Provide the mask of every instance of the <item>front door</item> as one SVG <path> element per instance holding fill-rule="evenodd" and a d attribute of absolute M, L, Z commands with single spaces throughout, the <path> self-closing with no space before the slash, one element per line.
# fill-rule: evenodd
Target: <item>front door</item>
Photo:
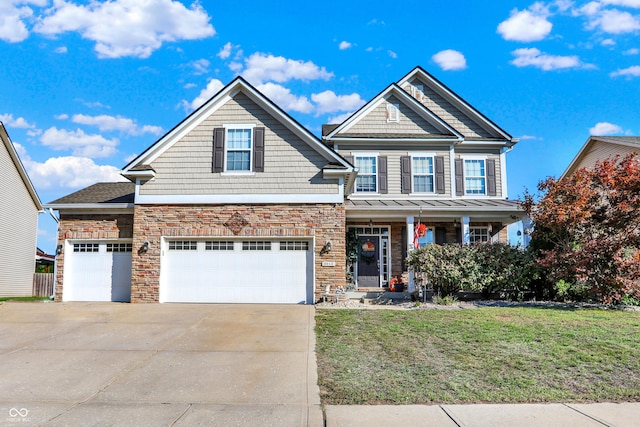
<path fill-rule="evenodd" d="M 360 236 L 358 250 L 359 254 L 358 261 L 358 268 L 357 283 L 358 287 L 380 287 L 380 236 Z"/>

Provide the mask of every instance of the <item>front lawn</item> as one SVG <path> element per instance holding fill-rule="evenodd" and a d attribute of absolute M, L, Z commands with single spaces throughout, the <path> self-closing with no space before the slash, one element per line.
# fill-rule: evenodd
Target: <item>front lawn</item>
<path fill-rule="evenodd" d="M 601 401 L 640 401 L 640 313 L 598 309 L 575 309 L 518 307 L 453 310 L 317 310 L 316 325 L 319 380 L 323 404 L 400 404 Z"/>

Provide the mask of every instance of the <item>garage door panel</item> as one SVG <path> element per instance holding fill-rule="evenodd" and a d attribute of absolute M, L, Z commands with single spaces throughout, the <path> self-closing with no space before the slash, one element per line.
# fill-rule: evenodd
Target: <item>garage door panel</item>
<path fill-rule="evenodd" d="M 235 241 L 232 246 L 224 245 L 216 245 L 212 247 L 234 248 L 231 250 L 211 250 L 212 245 L 199 240 L 196 250 L 168 250 L 164 252 L 161 268 L 161 283 L 160 296 L 161 302 L 204 302 L 227 303 L 312 303 L 313 253 L 309 250 L 280 251 L 279 241 L 268 241 L 269 245 L 263 245 L 264 241 Z M 185 247 L 182 243 L 173 247 Z"/>

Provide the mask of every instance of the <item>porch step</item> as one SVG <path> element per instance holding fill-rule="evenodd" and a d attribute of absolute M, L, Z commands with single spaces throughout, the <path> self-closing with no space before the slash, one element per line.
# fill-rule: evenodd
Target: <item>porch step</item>
<path fill-rule="evenodd" d="M 410 293 L 406 292 L 390 292 L 386 290 L 382 289 L 371 290 L 363 291 L 359 289 L 358 291 L 349 291 L 346 293 L 348 299 L 353 300 L 360 300 L 366 303 L 366 300 L 378 300 L 382 299 L 395 300 L 410 300 Z"/>

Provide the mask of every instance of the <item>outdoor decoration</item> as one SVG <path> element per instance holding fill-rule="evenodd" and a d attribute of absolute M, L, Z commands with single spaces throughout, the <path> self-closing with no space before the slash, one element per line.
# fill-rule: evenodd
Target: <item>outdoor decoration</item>
<path fill-rule="evenodd" d="M 224 225 L 230 230 L 231 230 L 234 235 L 238 235 L 243 229 L 249 225 L 249 223 L 239 212 L 235 212 L 232 216 Z"/>

